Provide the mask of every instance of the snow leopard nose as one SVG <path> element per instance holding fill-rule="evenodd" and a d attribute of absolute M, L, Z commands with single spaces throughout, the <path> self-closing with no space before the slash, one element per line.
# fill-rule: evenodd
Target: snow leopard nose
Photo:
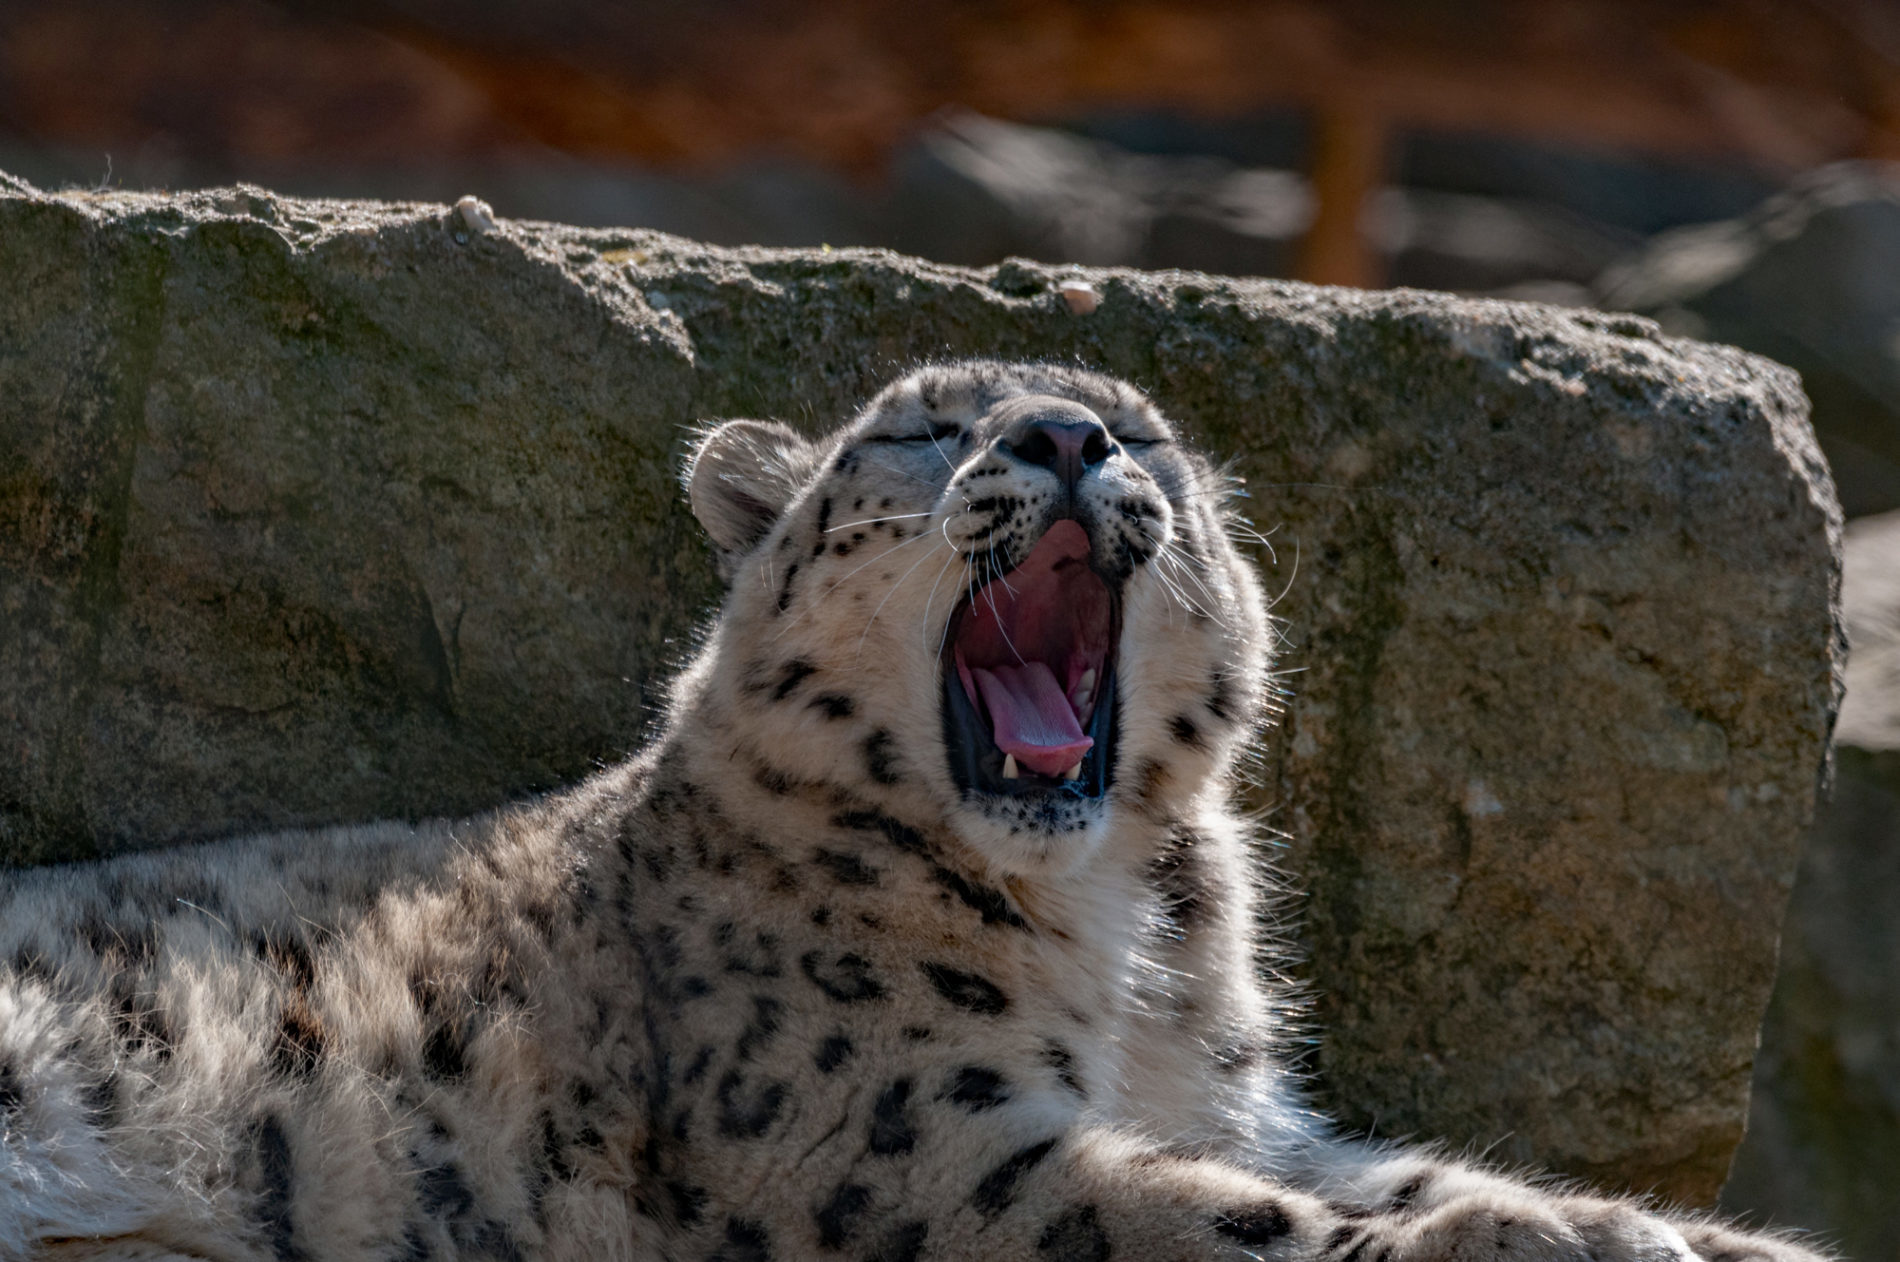
<path fill-rule="evenodd" d="M 1036 406 L 1021 408 L 1023 414 L 1010 425 L 999 445 L 1017 460 L 1054 471 L 1068 490 L 1072 491 L 1089 470 L 1105 461 L 1115 448 L 1104 424 L 1086 407 L 1064 400 L 1022 400 Z"/>

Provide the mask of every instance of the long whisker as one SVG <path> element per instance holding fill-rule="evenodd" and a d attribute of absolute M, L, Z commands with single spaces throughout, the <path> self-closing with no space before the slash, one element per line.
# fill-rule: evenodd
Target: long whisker
<path fill-rule="evenodd" d="M 1222 626 L 1228 626 L 1223 613 L 1218 612 L 1219 603 L 1184 565 L 1179 557 L 1169 552 L 1158 554 L 1158 560 L 1166 562 L 1173 567 L 1173 572 L 1196 582 L 1208 596 L 1208 603 L 1216 607 L 1211 610 L 1191 597 L 1181 585 L 1179 579 L 1168 580 L 1161 570 L 1157 569 L 1157 576 L 1172 583 L 1183 606 L 1191 612 L 1213 621 Z"/>
<path fill-rule="evenodd" d="M 932 516 L 935 510 L 928 510 L 913 513 L 891 514 L 829 526 L 826 530 L 827 534 L 857 526 Z"/>
<path fill-rule="evenodd" d="M 1243 518 L 1232 516 L 1223 523 L 1230 538 L 1249 542 L 1265 548 L 1273 564 L 1277 565 L 1277 551 L 1267 536 L 1279 529 L 1278 525 L 1263 534 Z"/>
<path fill-rule="evenodd" d="M 1002 584 L 1013 598 L 1019 595 L 1015 588 L 1008 582 L 1009 572 L 1015 568 L 1016 563 L 1005 555 L 1005 568 L 1000 571 L 996 571 L 992 560 L 992 570 L 998 573 L 997 581 Z M 1006 545 L 997 545 L 1002 549 L 1007 553 Z M 993 559 L 996 549 L 992 549 L 990 555 Z"/>
<path fill-rule="evenodd" d="M 1177 586 L 1170 581 L 1160 570 L 1156 568 L 1153 572 L 1155 577 L 1162 585 L 1171 598 L 1167 603 L 1170 629 L 1175 625 L 1174 620 L 1175 611 L 1177 606 L 1186 607 L 1186 599 Z"/>
<path fill-rule="evenodd" d="M 1194 584 L 1210 602 L 1217 606 L 1221 603 L 1220 599 L 1201 577 L 1201 573 L 1207 568 L 1204 562 L 1192 563 L 1175 541 L 1171 540 L 1161 547 L 1162 554 L 1176 566 L 1178 572 Z"/>
<path fill-rule="evenodd" d="M 946 647 L 949 633 L 951 626 L 954 621 L 953 617 L 948 617 L 944 620 L 943 629 L 940 638 L 939 646 L 937 652 L 940 659 Z M 973 567 L 966 567 L 966 591 L 968 591 L 967 583 L 969 576 L 973 574 Z M 955 554 L 953 549 L 953 555 L 962 555 L 960 554 Z"/>
<path fill-rule="evenodd" d="M 991 610 L 999 632 L 1019 663 L 1026 666 L 1027 662 L 1011 640 L 1004 626 L 1000 614 L 996 608 L 993 589 L 997 581 L 992 577 L 991 581 L 984 586 L 983 593 L 989 600 Z M 993 577 L 995 573 L 993 552 L 985 552 L 985 563 Z"/>
<path fill-rule="evenodd" d="M 773 641 L 783 637 L 808 614 L 819 605 L 821 601 L 866 567 L 918 542 L 931 537 L 928 532 L 920 532 L 908 539 L 883 550 L 858 565 L 834 582 L 816 597 L 773 637 Z"/>
<path fill-rule="evenodd" d="M 930 611 L 934 601 L 935 593 L 952 563 L 960 558 L 953 546 L 929 591 L 921 619 L 921 624 L 926 633 L 930 620 Z M 949 621 L 946 617 L 944 634 L 947 638 Z M 940 642 L 939 656 L 943 648 Z"/>
<path fill-rule="evenodd" d="M 861 457 L 867 463 L 918 483 L 931 488 L 934 492 L 942 489 L 934 482 L 868 457 Z"/>
<path fill-rule="evenodd" d="M 950 471 L 954 474 L 956 466 L 943 451 L 939 443 L 936 435 L 933 433 L 928 436 L 933 446 Z"/>
<path fill-rule="evenodd" d="M 1211 619 L 1215 618 L 1190 596 L 1178 578 L 1170 578 L 1167 572 L 1158 566 L 1154 572 L 1156 576 L 1173 595 L 1177 604 L 1188 613 Z M 1174 560 L 1164 552 L 1158 555 L 1158 560 Z"/>
<path fill-rule="evenodd" d="M 1269 544 L 1269 536 L 1281 528 L 1277 525 L 1264 532 L 1260 531 L 1244 518 L 1234 516 L 1227 519 L 1226 526 L 1230 534 L 1234 534 L 1261 544 Z"/>
<path fill-rule="evenodd" d="M 966 596 L 970 604 L 974 606 L 976 595 L 975 581 L 976 577 L 976 566 L 966 564 L 965 573 Z M 949 624 L 946 620 L 945 633 L 946 638 L 948 633 Z"/>
<path fill-rule="evenodd" d="M 1224 598 L 1231 595 L 1231 587 L 1220 580 L 1205 562 L 1196 562 L 1187 557 L 1179 546 L 1170 546 L 1171 559 L 1181 573 L 1199 589 L 1216 612 L 1224 608 Z M 1218 592 L 1210 584 L 1209 579 L 1221 586 L 1222 590 Z"/>
<path fill-rule="evenodd" d="M 1156 566 L 1154 572 L 1157 578 L 1184 609 L 1225 626 L 1229 625 L 1221 611 L 1221 601 L 1196 572 L 1196 568 L 1183 554 L 1174 540 L 1162 541 L 1149 533 L 1146 522 L 1139 522 L 1136 529 L 1155 547 Z M 1189 597 L 1180 579 L 1192 582 L 1204 595 L 1212 609 L 1206 608 Z M 1180 578 L 1169 578 L 1170 571 Z"/>
<path fill-rule="evenodd" d="M 1177 502 L 1183 499 L 1201 495 L 1207 491 L 1208 485 L 1197 471 L 1182 470 L 1154 477 L 1156 485 L 1170 502 Z M 1221 476 L 1217 471 L 1208 475 L 1217 481 Z"/>
<path fill-rule="evenodd" d="M 865 641 L 882 609 L 916 570 L 922 564 L 934 555 L 934 551 L 927 551 L 893 584 L 875 608 L 857 644 L 854 656 L 854 664 L 860 659 Z"/>
<path fill-rule="evenodd" d="M 1294 537 L 1294 556 L 1291 570 L 1286 583 L 1279 595 L 1269 601 L 1267 607 L 1271 609 L 1278 605 L 1287 595 L 1290 591 L 1298 572 L 1300 557 L 1299 543 L 1297 537 Z"/>

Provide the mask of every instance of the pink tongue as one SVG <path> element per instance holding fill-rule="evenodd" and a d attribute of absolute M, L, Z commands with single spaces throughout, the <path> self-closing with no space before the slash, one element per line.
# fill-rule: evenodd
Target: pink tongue
<path fill-rule="evenodd" d="M 1044 662 L 1032 661 L 1025 665 L 970 669 L 993 720 L 995 745 L 1007 754 L 1013 754 L 1020 765 L 1049 777 L 1061 776 L 1092 746 L 1092 739 L 1082 733 L 1074 711 L 1050 668 Z"/>

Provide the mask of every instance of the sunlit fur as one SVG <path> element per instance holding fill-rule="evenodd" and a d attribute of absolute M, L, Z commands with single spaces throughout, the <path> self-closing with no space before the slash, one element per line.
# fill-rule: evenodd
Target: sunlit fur
<path fill-rule="evenodd" d="M 893 384 L 844 427 L 817 441 L 770 422 L 711 424 L 696 438 L 686 485 L 731 588 L 705 643 L 673 684 L 663 730 L 646 751 L 568 791 L 467 820 L 277 835 L 11 876 L 0 887 L 0 1259 L 651 1259 L 1282 1258 L 1333 1262 L 1808 1261 L 1816 1256 L 1788 1240 L 1514 1179 L 1437 1153 L 1340 1141 L 1301 1101 L 1285 1059 L 1292 1022 L 1284 944 L 1261 933 L 1268 881 L 1232 803 L 1234 767 L 1268 712 L 1272 634 L 1255 574 L 1232 546 L 1222 480 L 1129 385 L 1070 367 L 977 361 L 927 367 Z M 1078 486 L 1078 514 L 1121 597 L 1119 748 L 1105 797 L 998 798 L 959 790 L 950 774 L 941 713 L 943 644 L 953 610 L 1022 556 L 1048 526 L 1050 473 L 1000 445 L 998 408 L 1033 394 L 1087 407 L 1113 443 Z"/>

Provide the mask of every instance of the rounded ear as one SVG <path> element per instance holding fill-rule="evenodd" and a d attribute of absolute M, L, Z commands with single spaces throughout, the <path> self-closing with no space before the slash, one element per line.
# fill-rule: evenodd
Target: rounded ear
<path fill-rule="evenodd" d="M 683 478 L 693 513 L 726 557 L 748 550 L 762 538 L 815 471 L 820 457 L 819 448 L 782 423 L 735 419 L 704 431 L 689 455 Z"/>

